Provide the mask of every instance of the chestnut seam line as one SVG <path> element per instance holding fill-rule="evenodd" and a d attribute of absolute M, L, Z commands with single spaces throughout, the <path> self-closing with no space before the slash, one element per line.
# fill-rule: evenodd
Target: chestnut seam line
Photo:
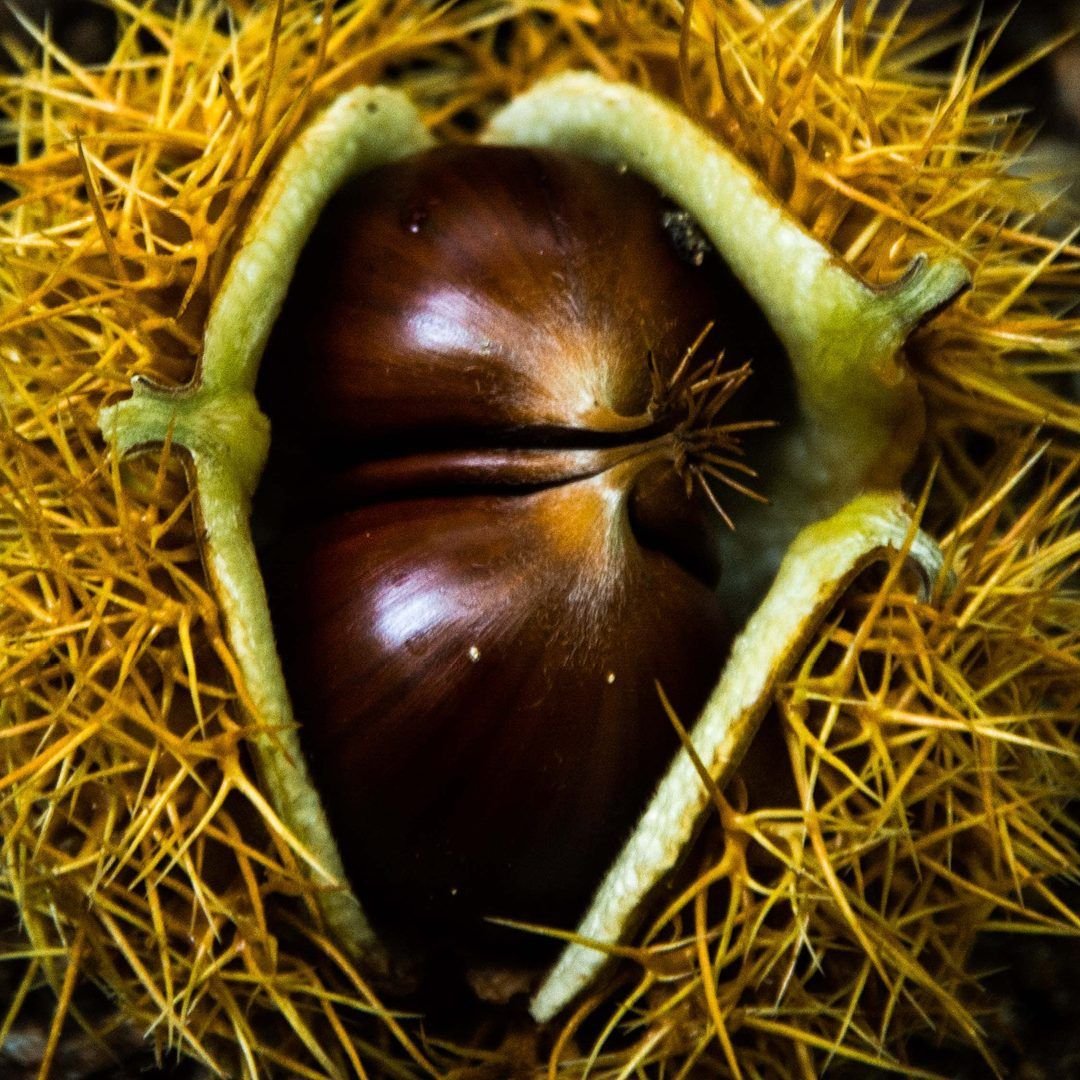
<path fill-rule="evenodd" d="M 449 452 L 376 461 L 355 466 L 345 474 L 346 481 L 367 499 L 412 495 L 438 488 L 438 494 L 456 494 L 463 489 L 502 491 L 517 489 L 524 493 L 549 489 L 593 478 L 607 472 L 633 463 L 642 469 L 654 461 L 667 458 L 675 462 L 679 455 L 679 434 L 674 429 L 644 442 L 602 449 L 574 450 L 543 450 L 537 449 Z"/>

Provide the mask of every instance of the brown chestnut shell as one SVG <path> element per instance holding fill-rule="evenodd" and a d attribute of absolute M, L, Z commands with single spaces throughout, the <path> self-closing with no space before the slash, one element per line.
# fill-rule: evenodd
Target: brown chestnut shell
<path fill-rule="evenodd" d="M 331 202 L 306 250 L 261 368 L 258 394 L 276 435 L 263 491 L 270 505 L 264 571 L 284 670 L 309 761 L 351 880 L 382 931 L 400 939 L 498 959 L 538 951 L 522 936 L 492 930 L 482 919 L 495 916 L 571 929 L 679 744 L 658 687 L 687 724 L 697 715 L 722 666 L 733 633 L 716 586 L 719 517 L 680 472 L 678 425 L 686 425 L 690 401 L 672 381 L 726 344 L 725 366 L 775 344 L 762 318 L 716 257 L 684 259 L 664 224 L 668 208 L 658 193 L 636 177 L 568 155 L 504 148 L 448 146 L 382 167 L 352 182 Z"/>
<path fill-rule="evenodd" d="M 352 881 L 379 925 L 407 938 L 476 943 L 493 939 L 478 920 L 489 914 L 571 929 L 678 744 L 657 695 L 657 679 L 683 717 L 696 713 L 714 682 L 732 634 L 714 593 L 664 554 L 639 545 L 630 528 L 626 479 L 605 474 L 519 496 L 472 495 L 374 504 L 323 524 L 288 546 L 287 587 L 271 577 L 271 604 L 304 744 Z"/>

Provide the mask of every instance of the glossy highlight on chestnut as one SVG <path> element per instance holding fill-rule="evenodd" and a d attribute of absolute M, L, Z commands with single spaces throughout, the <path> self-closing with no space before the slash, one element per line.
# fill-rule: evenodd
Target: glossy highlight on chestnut
<path fill-rule="evenodd" d="M 551 955 L 553 943 L 489 924 L 488 915 L 571 929 L 679 744 L 656 684 L 685 722 L 693 719 L 715 682 L 735 631 L 715 589 L 722 572 L 715 539 L 738 515 L 728 504 L 754 495 L 754 470 L 742 459 L 741 435 L 762 425 L 769 378 L 784 362 L 764 320 L 713 251 L 685 243 L 686 225 L 652 187 L 632 175 L 562 154 L 506 148 L 444 147 L 365 173 L 332 199 L 305 251 L 261 368 L 258 397 L 272 424 L 271 460 L 256 499 L 255 526 L 281 658 L 305 749 L 353 886 L 382 934 L 436 963 L 537 963 Z"/>

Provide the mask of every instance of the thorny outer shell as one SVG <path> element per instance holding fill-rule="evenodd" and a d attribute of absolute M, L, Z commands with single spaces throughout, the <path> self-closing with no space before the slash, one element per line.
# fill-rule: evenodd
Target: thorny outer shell
<path fill-rule="evenodd" d="M 309 850 L 312 869 L 321 880 L 341 886 L 341 863 L 300 757 L 247 524 L 248 500 L 257 480 L 260 455 L 252 446 L 251 395 L 258 363 L 305 238 L 324 202 L 348 175 L 425 147 L 431 139 L 405 97 L 382 89 L 359 88 L 342 96 L 299 138 L 272 180 L 210 316 L 200 372 L 190 388 L 169 394 L 140 383 L 130 400 L 102 411 L 101 428 L 120 453 L 171 439 L 191 451 L 206 537 L 205 556 L 254 705 L 279 738 L 262 738 L 255 747 L 261 772 L 283 818 Z M 878 293 L 858 281 L 788 217 L 742 164 L 679 111 L 642 91 L 583 74 L 555 78 L 516 100 L 490 126 L 492 141 L 562 146 L 601 160 L 625 161 L 694 215 L 785 340 L 801 392 L 820 370 L 836 395 L 827 406 L 802 392 L 799 400 L 814 446 L 831 458 L 837 449 L 819 442 L 828 414 L 888 417 L 884 430 L 865 424 L 843 443 L 844 479 L 833 496 L 836 502 L 858 491 L 866 474 L 879 484 L 895 483 L 911 451 L 882 457 L 911 397 L 895 358 L 909 331 L 966 285 L 966 274 L 956 262 L 918 263 L 894 290 Z M 735 645 L 735 656 L 753 656 L 754 678 L 733 661 L 691 735 L 696 753 L 722 785 L 756 726 L 769 688 L 824 610 L 816 586 L 835 596 L 849 570 L 875 551 L 904 545 L 907 529 L 896 529 L 899 495 L 865 497 L 806 534 L 792 549 L 760 610 Z M 680 751 L 657 797 L 598 892 L 580 933 L 598 942 L 616 941 L 642 899 L 680 855 L 708 801 L 704 787 L 676 781 L 692 764 Z M 323 893 L 326 916 L 347 948 L 373 966 L 389 963 L 351 891 L 338 887 Z M 533 1003 L 537 1017 L 553 1016 L 595 973 L 605 956 L 585 945 L 571 945 Z M 806 606 L 786 602 L 785 593 L 810 579 L 812 596 Z M 827 536 L 842 544 L 825 567 L 815 558 Z M 807 506 L 806 488 L 793 475 L 795 494 L 777 506 Z M 819 333 L 844 348 L 821 351 Z"/>

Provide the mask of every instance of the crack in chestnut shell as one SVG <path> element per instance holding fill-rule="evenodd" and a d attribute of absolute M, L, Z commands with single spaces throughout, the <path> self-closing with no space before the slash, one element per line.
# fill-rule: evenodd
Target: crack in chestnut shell
<path fill-rule="evenodd" d="M 261 369 L 258 395 L 273 424 L 271 460 L 256 500 L 255 524 L 281 658 L 305 749 L 353 886 L 382 934 L 456 961 L 535 962 L 551 953 L 551 943 L 483 922 L 490 915 L 572 929 L 678 745 L 655 686 L 658 680 L 684 722 L 691 723 L 722 668 L 733 633 L 716 593 L 718 516 L 675 473 L 664 437 L 682 416 L 655 414 L 650 361 L 667 378 L 709 322 L 698 363 L 725 347 L 729 365 L 779 353 L 763 319 L 715 255 L 699 267 L 682 260 L 662 225 L 665 203 L 651 187 L 633 176 L 564 155 L 513 148 L 443 147 L 363 175 L 332 200 L 304 254 Z"/>

